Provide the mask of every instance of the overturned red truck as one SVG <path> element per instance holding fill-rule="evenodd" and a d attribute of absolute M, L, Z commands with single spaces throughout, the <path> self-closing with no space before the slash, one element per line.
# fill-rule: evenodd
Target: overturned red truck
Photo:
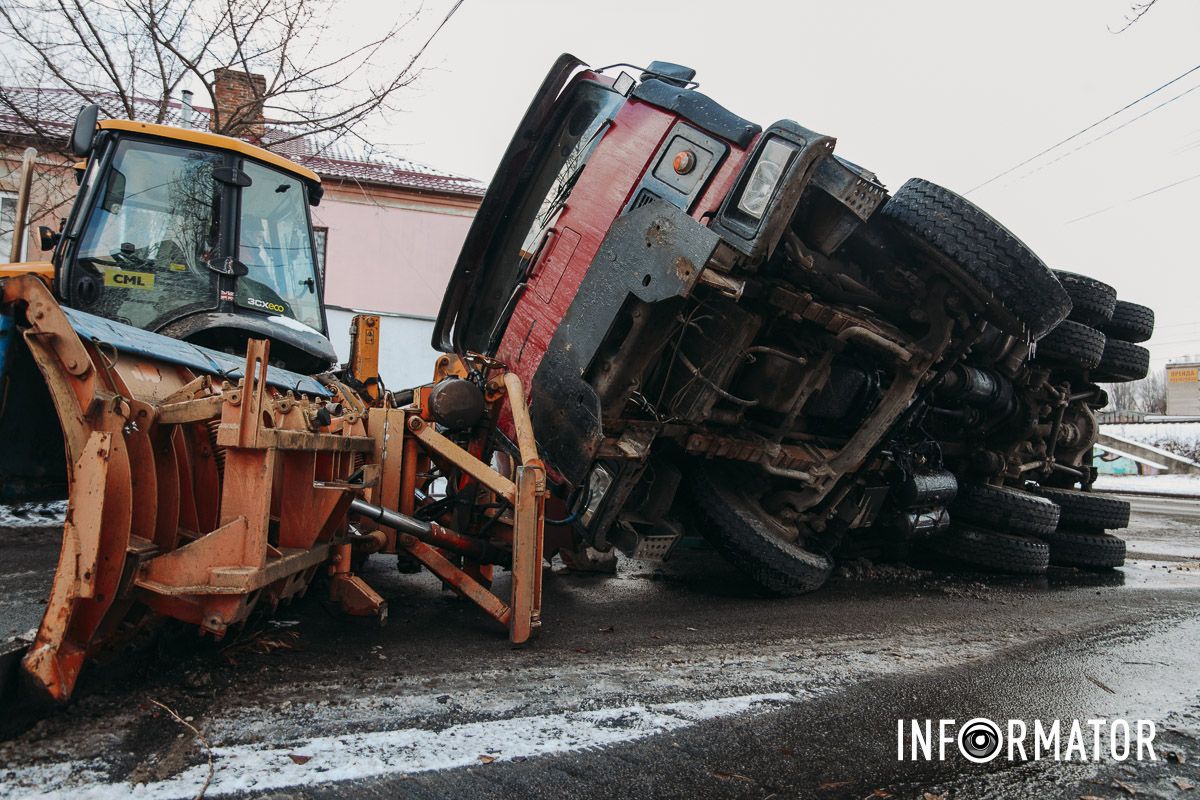
<path fill-rule="evenodd" d="M 433 344 L 443 350 L 493 356 L 526 381 L 541 451 L 575 529 L 574 563 L 593 561 L 615 547 L 631 555 L 664 554 L 691 524 L 766 589 L 786 593 L 811 590 L 827 579 L 837 553 L 850 539 L 919 543 L 977 565 L 1021 572 L 1044 571 L 1048 562 L 1105 568 L 1123 563 L 1123 543 L 1104 530 L 1126 525 L 1127 505 L 1090 493 L 1096 410 L 1107 404 L 1098 382 L 1143 378 L 1152 311 L 1117 299 L 1113 288 L 1081 275 L 1052 271 L 1012 233 L 961 196 L 917 178 L 890 195 L 871 172 L 834 154 L 835 140 L 786 119 L 762 129 L 695 90 L 693 69 L 655 61 L 636 80 L 623 72 L 614 77 L 565 55 L 555 64 L 516 133 L 464 246 L 439 317 Z"/>

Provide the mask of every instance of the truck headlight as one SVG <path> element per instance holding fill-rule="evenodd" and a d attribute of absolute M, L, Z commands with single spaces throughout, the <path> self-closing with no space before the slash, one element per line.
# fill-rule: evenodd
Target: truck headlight
<path fill-rule="evenodd" d="M 772 138 L 764 146 L 737 204 L 738 209 L 756 219 L 761 219 L 790 160 L 797 151 L 795 146 L 778 138 Z"/>

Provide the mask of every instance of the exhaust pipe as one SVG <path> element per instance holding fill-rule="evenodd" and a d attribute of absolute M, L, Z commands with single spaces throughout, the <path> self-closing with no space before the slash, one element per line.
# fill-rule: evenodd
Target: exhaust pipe
<path fill-rule="evenodd" d="M 9 258 L 9 263 L 15 263 L 22 260 L 22 252 L 27 225 L 27 217 L 33 172 L 38 154 L 35 148 L 30 147 L 25 149 L 22 160 L 22 169 L 18 191 L 14 220 Z"/>

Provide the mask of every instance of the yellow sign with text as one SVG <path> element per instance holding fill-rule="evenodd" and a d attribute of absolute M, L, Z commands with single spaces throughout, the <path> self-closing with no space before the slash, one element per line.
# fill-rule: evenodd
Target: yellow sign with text
<path fill-rule="evenodd" d="M 128 289 L 149 290 L 154 288 L 155 277 L 154 273 L 128 271 L 117 269 L 105 269 L 104 274 L 104 285 L 111 288 Z"/>
<path fill-rule="evenodd" d="M 1178 368 L 1168 369 L 1168 379 L 1169 383 L 1194 383 L 1200 381 L 1200 368 L 1192 367 L 1188 368 Z"/>

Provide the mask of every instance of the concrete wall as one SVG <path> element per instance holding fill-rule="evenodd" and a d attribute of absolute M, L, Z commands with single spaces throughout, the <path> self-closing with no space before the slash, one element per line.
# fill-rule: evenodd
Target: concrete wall
<path fill-rule="evenodd" d="M 429 345 L 434 321 L 393 315 L 381 315 L 381 333 L 380 372 L 386 388 L 393 390 L 409 388 L 430 382 L 435 359 L 440 354 Z M 345 309 L 326 307 L 331 339 L 342 364 L 349 359 L 350 341 L 349 337 L 350 321 L 356 312 Z"/>

